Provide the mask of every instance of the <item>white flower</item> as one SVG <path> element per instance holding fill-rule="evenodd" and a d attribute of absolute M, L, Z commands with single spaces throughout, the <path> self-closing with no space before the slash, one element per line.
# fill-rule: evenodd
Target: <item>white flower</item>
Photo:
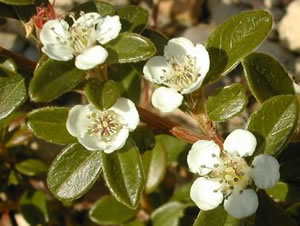
<path fill-rule="evenodd" d="M 60 61 L 66 61 L 71 60 L 75 55 L 75 66 L 80 69 L 85 70 L 91 69 L 97 65 L 103 63 L 106 59 L 109 53 L 101 45 L 105 44 L 111 40 L 117 37 L 121 29 L 121 24 L 118 16 L 107 16 L 103 17 L 96 13 L 88 13 L 86 14 L 82 14 L 76 21 L 72 13 L 70 16 L 73 20 L 73 25 L 70 27 L 66 21 L 62 19 L 49 20 L 43 27 L 40 34 L 40 39 L 43 45 L 42 51 L 52 59 Z"/>
<path fill-rule="evenodd" d="M 280 178 L 279 169 L 279 162 L 273 157 L 265 154 L 261 154 L 255 157 L 250 168 L 243 157 L 250 156 L 254 153 L 257 144 L 255 136 L 247 130 L 238 129 L 230 133 L 224 141 L 224 151 L 221 151 L 219 147 L 214 141 L 200 140 L 194 143 L 187 157 L 187 162 L 191 172 L 196 173 L 200 175 L 193 184 L 190 191 L 191 198 L 201 210 L 207 210 L 214 209 L 224 201 L 224 208 L 229 214 L 236 218 L 243 218 L 252 215 L 256 210 L 258 206 L 258 198 L 256 192 L 251 188 L 253 180 L 257 188 L 265 189 L 274 186 Z"/>
<path fill-rule="evenodd" d="M 169 40 L 164 49 L 164 56 L 155 56 L 149 59 L 145 65 L 143 71 L 145 78 L 152 82 L 166 86 L 167 87 L 161 87 L 155 90 L 152 97 L 152 105 L 163 112 L 171 112 L 181 105 L 183 98 L 182 94 L 188 94 L 198 89 L 201 85 L 209 69 L 210 61 L 208 52 L 203 45 L 199 44 L 195 46 L 191 41 L 182 37 Z"/>
<path fill-rule="evenodd" d="M 131 100 L 124 98 L 119 98 L 115 104 L 109 109 L 102 111 L 95 108 L 92 104 L 86 105 L 75 105 L 70 111 L 67 119 L 66 126 L 69 133 L 73 136 L 77 137 L 79 143 L 83 145 L 87 149 L 93 151 L 102 150 L 106 153 L 110 153 L 123 147 L 129 134 L 129 132 L 134 130 L 137 126 L 139 122 L 139 116 L 136 108 L 134 104 Z"/>

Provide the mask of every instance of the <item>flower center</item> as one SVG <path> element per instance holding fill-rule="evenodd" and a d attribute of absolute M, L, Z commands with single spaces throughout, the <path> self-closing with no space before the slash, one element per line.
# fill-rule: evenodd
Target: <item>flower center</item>
<path fill-rule="evenodd" d="M 110 141 L 113 137 L 115 135 L 119 132 L 122 127 L 121 123 L 119 121 L 119 116 L 114 112 L 110 110 L 103 112 L 94 112 L 87 117 L 91 119 L 91 123 L 88 128 L 88 134 L 91 136 L 98 136 L 101 140 L 106 141 Z"/>
<path fill-rule="evenodd" d="M 172 69 L 173 73 L 171 78 L 167 79 L 166 78 L 163 82 L 171 87 L 177 89 L 175 90 L 181 91 L 186 88 L 187 88 L 193 83 L 196 81 L 199 74 L 196 65 L 196 58 L 188 55 L 182 55 L 177 57 L 175 56 L 172 57 L 167 60 Z"/>

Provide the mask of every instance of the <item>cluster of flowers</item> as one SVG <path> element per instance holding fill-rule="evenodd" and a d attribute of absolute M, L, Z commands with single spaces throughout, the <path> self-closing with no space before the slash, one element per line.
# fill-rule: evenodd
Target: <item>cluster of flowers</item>
<path fill-rule="evenodd" d="M 187 161 L 191 172 L 196 173 L 200 176 L 192 185 L 190 193 L 192 199 L 201 210 L 211 210 L 224 202 L 224 208 L 231 215 L 237 218 L 247 217 L 255 212 L 258 206 L 258 199 L 253 186 L 264 189 L 274 186 L 279 179 L 279 165 L 276 159 L 270 156 L 263 154 L 256 156 L 249 167 L 243 157 L 251 156 L 254 152 L 256 147 L 256 137 L 248 131 L 239 129 L 233 132 L 225 139 L 223 151 L 214 141 L 200 140 L 194 144 L 188 154 Z M 43 25 L 40 35 L 40 39 L 43 45 L 42 51 L 54 60 L 63 61 L 71 60 L 75 55 L 75 67 L 84 70 L 88 70 L 105 62 L 108 55 L 107 50 L 101 46 L 116 38 L 121 30 L 121 24 L 118 16 L 109 16 L 103 17 L 97 13 L 82 14 L 76 21 L 74 15 L 70 15 L 73 21 L 72 27 L 63 19 L 51 19 Z M 155 90 L 152 96 L 152 105 L 163 112 L 171 112 L 178 108 L 183 100 L 183 95 L 197 90 L 201 85 L 209 69 L 210 61 L 208 52 L 202 44 L 195 45 L 186 38 L 175 38 L 170 40 L 164 50 L 164 56 L 154 56 L 146 62 L 143 71 L 146 79 L 161 86 Z M 70 110 L 66 125 L 68 132 L 77 138 L 80 143 L 87 149 L 91 151 L 101 150 L 106 153 L 110 153 L 123 147 L 130 132 L 136 128 L 139 122 L 139 115 L 133 102 L 125 98 L 119 98 L 113 106 L 106 110 L 100 110 L 91 104 L 85 105 L 76 105 Z"/>

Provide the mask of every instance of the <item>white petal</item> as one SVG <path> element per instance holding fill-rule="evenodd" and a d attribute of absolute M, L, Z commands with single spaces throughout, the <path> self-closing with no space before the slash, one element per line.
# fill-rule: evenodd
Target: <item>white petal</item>
<path fill-rule="evenodd" d="M 201 210 L 210 210 L 216 208 L 223 200 L 223 196 L 222 192 L 218 190 L 220 187 L 220 183 L 216 181 L 210 180 L 203 177 L 201 177 L 196 179 L 192 185 L 190 192 L 191 199 L 192 199 Z"/>
<path fill-rule="evenodd" d="M 88 150 L 93 151 L 97 151 L 104 150 L 104 148 L 106 148 L 108 143 L 102 142 L 101 141 L 98 136 L 91 136 L 86 132 L 81 136 L 77 137 L 80 144 L 86 148 Z"/>
<path fill-rule="evenodd" d="M 84 14 L 76 20 L 72 26 L 73 27 L 85 27 L 93 25 L 95 25 L 101 21 L 102 17 L 101 18 L 100 14 L 93 12 L 89 13 Z"/>
<path fill-rule="evenodd" d="M 119 131 L 119 133 L 113 138 L 114 139 L 110 141 L 108 146 L 107 147 L 103 149 L 105 153 L 112 153 L 113 151 L 121 149 L 125 144 L 128 137 L 129 133 L 128 129 L 124 129 L 124 128 Z"/>
<path fill-rule="evenodd" d="M 183 98 L 184 97 L 175 90 L 175 89 L 163 87 L 160 87 L 153 92 L 152 99 L 152 105 L 156 108 L 160 110 L 162 112 L 171 112 L 175 110 L 181 105 Z"/>
<path fill-rule="evenodd" d="M 294 81 L 293 84 L 295 92 L 295 93 L 299 95 L 300 93 L 300 85 Z"/>
<path fill-rule="evenodd" d="M 121 122 L 123 126 L 125 126 L 131 131 L 135 130 L 140 120 L 139 119 L 139 115 L 136 108 L 134 103 L 130 100 L 126 98 L 122 98 L 122 97 L 117 100 L 117 101 L 110 109 L 112 110 L 118 114 L 123 118 Z"/>
<path fill-rule="evenodd" d="M 50 20 L 48 21 L 44 24 L 40 34 L 40 39 L 43 45 L 50 44 L 50 43 L 55 44 L 57 44 L 61 42 L 62 41 L 67 41 L 68 37 L 70 37 L 70 33 L 68 32 L 69 26 L 67 22 L 63 20 L 57 19 L 53 19 L 55 20 Z"/>
<path fill-rule="evenodd" d="M 195 82 L 191 84 L 188 88 L 183 89 L 181 92 L 183 94 L 187 94 L 192 92 L 198 89 L 202 84 L 205 77 L 206 76 L 199 76 Z"/>
<path fill-rule="evenodd" d="M 97 41 L 101 44 L 105 44 L 110 41 L 114 39 L 118 36 L 121 29 L 121 25 L 120 21 L 119 16 L 115 15 L 116 16 L 107 16 L 103 18 L 102 23 L 100 23 L 98 24 L 96 29 L 97 33 Z"/>
<path fill-rule="evenodd" d="M 162 78 L 168 79 L 170 75 L 171 77 L 171 69 L 167 61 L 164 57 L 160 56 L 154 56 L 148 60 L 144 66 L 143 71 L 144 76 L 145 74 L 145 78 L 152 82 L 159 84 L 163 83 Z"/>
<path fill-rule="evenodd" d="M 252 189 L 247 189 L 240 192 L 240 190 L 236 189 L 235 189 L 228 199 L 225 199 L 224 203 L 224 207 L 227 212 L 232 216 L 236 218 L 244 218 L 249 216 L 255 213 L 258 207 L 258 198 L 256 192 Z"/>
<path fill-rule="evenodd" d="M 87 70 L 91 69 L 105 61 L 108 55 L 108 53 L 104 48 L 99 45 L 97 45 L 93 47 L 85 50 L 85 51 L 76 57 L 75 64 L 76 67 L 83 70 Z"/>
<path fill-rule="evenodd" d="M 59 61 L 67 61 L 72 59 L 73 57 L 73 49 L 63 45 L 59 44 L 47 44 L 43 46 L 42 51 L 44 53 L 49 57 L 52 59 Z"/>
<path fill-rule="evenodd" d="M 90 120 L 88 117 L 88 116 L 91 112 L 89 106 L 90 105 L 76 105 L 70 109 L 66 123 L 66 127 L 69 133 L 73 136 L 79 136 L 87 131 L 88 125 L 90 124 Z"/>
<path fill-rule="evenodd" d="M 187 159 L 187 163 L 191 172 L 196 173 L 200 174 L 199 175 L 203 176 L 211 172 L 211 169 L 214 168 L 214 164 L 219 164 L 219 161 L 217 157 L 221 156 L 220 155 L 220 148 L 214 141 L 200 140 L 193 144 L 191 149 L 188 154 Z M 203 166 L 203 165 L 207 167 L 209 168 L 200 167 Z"/>
<path fill-rule="evenodd" d="M 266 189 L 274 186 L 278 181 L 280 177 L 280 173 L 279 170 L 280 166 L 277 160 L 273 157 L 269 155 L 265 154 L 260 154 L 253 159 L 252 165 L 255 168 L 251 168 L 249 174 L 253 179 L 257 187 L 262 189 Z"/>
<path fill-rule="evenodd" d="M 242 157 L 250 156 L 254 153 L 256 146 L 257 142 L 255 136 L 250 132 L 246 130 L 240 129 L 236 129 L 227 136 L 224 142 L 224 150 L 233 155 L 238 155 Z"/>
<path fill-rule="evenodd" d="M 189 55 L 193 55 L 195 48 L 194 44 L 189 40 L 183 37 L 179 37 L 181 38 L 176 38 L 170 39 L 164 49 L 164 56 L 168 59 L 174 56 Z"/>
<path fill-rule="evenodd" d="M 196 58 L 196 62 L 198 67 L 200 68 L 199 73 L 204 78 L 207 73 L 209 70 L 210 64 L 210 60 L 208 52 L 204 46 L 200 44 L 197 44 L 195 48 L 194 55 Z"/>

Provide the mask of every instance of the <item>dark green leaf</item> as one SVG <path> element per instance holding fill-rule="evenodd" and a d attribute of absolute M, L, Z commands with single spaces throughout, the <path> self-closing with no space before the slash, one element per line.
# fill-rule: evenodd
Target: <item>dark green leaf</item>
<path fill-rule="evenodd" d="M 258 101 L 263 102 L 268 99 L 272 97 L 277 95 L 290 94 L 294 94 L 293 83 L 288 74 L 278 61 L 272 57 L 266 54 L 260 53 L 252 53 L 242 60 L 242 62 L 244 69 L 244 73 L 246 77 L 247 81 L 252 92 Z"/>
<path fill-rule="evenodd" d="M 34 4 L 35 0 L 0 0 L 0 2 L 11 5 L 27 5 Z"/>
<path fill-rule="evenodd" d="M 26 160 L 25 160 L 16 164 L 15 166 L 16 170 L 25 175 L 30 176 L 34 176 L 43 173 L 47 172 L 48 167 L 41 161 L 37 159 L 28 159 Z"/>
<path fill-rule="evenodd" d="M 155 144 L 155 137 L 154 135 L 151 131 L 144 127 L 137 127 L 131 134 L 131 136 L 139 150 L 142 153 L 147 150 L 150 150 L 154 148 Z"/>
<path fill-rule="evenodd" d="M 156 53 L 156 49 L 153 43 L 148 39 L 136 33 L 131 33 L 125 32 L 120 34 L 117 38 L 113 40 L 106 45 L 105 46 L 109 53 L 109 55 L 106 61 L 108 63 L 129 63 L 142 61 L 148 59 Z"/>
<path fill-rule="evenodd" d="M 85 76 L 85 72 L 80 70 L 75 67 L 72 61 L 65 62 L 61 61 L 56 61 L 51 59 L 47 59 L 40 64 L 34 73 L 34 76 L 30 83 L 29 90 L 30 96 L 33 101 L 38 102 L 47 102 L 52 100 L 69 91 L 70 91 L 78 85 L 83 81 Z"/>
<path fill-rule="evenodd" d="M 72 10 L 74 12 L 80 13 L 82 11 L 86 13 L 91 12 L 98 12 L 102 17 L 109 15 L 111 16 L 115 14 L 115 10 L 114 6 L 106 2 L 96 0 L 87 2 L 84 3 L 79 5 Z"/>
<path fill-rule="evenodd" d="M 137 219 L 134 220 L 120 225 L 123 226 L 145 226 L 145 225 L 141 220 Z"/>
<path fill-rule="evenodd" d="M 180 217 L 181 219 L 184 215 L 184 211 L 187 206 L 186 204 L 183 204 L 179 202 L 174 201 L 166 204 L 165 204 L 154 211 L 151 216 L 151 219 L 153 223 L 152 225 L 155 226 L 164 226 L 162 225 L 171 226 L 179 226 Z"/>
<path fill-rule="evenodd" d="M 15 170 L 11 170 L 8 177 L 8 185 L 18 185 L 20 181 L 19 180 L 18 174 Z"/>
<path fill-rule="evenodd" d="M 69 109 L 62 107 L 46 107 L 35 110 L 27 115 L 28 122 L 27 124 L 28 126 L 34 134 L 36 136 L 49 142 L 59 144 L 69 144 L 73 143 L 77 141 L 77 139 L 69 134 L 66 128 L 66 122 L 68 115 Z"/>
<path fill-rule="evenodd" d="M 232 84 L 232 85 L 224 87 L 225 88 L 221 89 L 216 93 L 210 96 L 209 97 L 206 104 L 206 110 L 208 114 L 209 118 L 215 121 L 223 121 L 228 119 L 238 114 L 242 111 L 243 111 L 246 106 L 248 102 L 247 92 L 244 86 L 240 84 Z"/>
<path fill-rule="evenodd" d="M 277 200 L 285 202 L 299 202 L 300 200 L 300 188 L 296 186 L 282 182 L 278 182 L 275 186 L 266 190 L 267 194 L 269 194 L 273 199 L 277 201 Z"/>
<path fill-rule="evenodd" d="M 141 33 L 147 24 L 148 20 L 148 12 L 147 10 L 137 6 L 132 5 L 129 5 L 122 7 L 117 10 L 117 14 L 119 15 L 122 26 L 122 32 L 126 31 L 130 32 Z"/>
<path fill-rule="evenodd" d="M 114 151 L 114 153 L 108 154 L 101 152 L 102 165 L 103 170 L 104 178 L 111 192 L 117 200 L 130 208 L 136 209 L 144 186 L 144 174 L 142 166 L 141 158 L 139 152 L 137 148 L 132 140 L 128 139 L 125 145 L 122 149 Z"/>
<path fill-rule="evenodd" d="M 154 191 L 161 182 L 163 179 L 165 175 L 167 166 L 167 154 L 165 149 L 161 142 L 156 142 L 156 144 L 152 151 L 150 150 L 143 153 L 142 158 L 145 173 L 146 177 L 145 192 L 148 194 Z"/>
<path fill-rule="evenodd" d="M 91 187 L 96 181 L 100 175 L 102 165 L 100 156 L 102 151 L 89 151 L 84 148 L 79 144 L 73 144 L 66 147 L 56 158 L 51 165 L 49 169 L 48 176 L 47 180 L 49 189 L 57 199 L 61 200 L 70 201 L 78 198 L 85 194 Z"/>
<path fill-rule="evenodd" d="M 272 27 L 272 15 L 266 11 L 260 10 L 255 11 L 250 11 L 241 13 L 228 19 L 215 30 L 209 37 L 206 45 L 210 58 L 210 69 L 204 80 L 204 84 L 211 83 L 226 75 L 228 73 L 238 64 L 240 60 L 248 54 L 260 44 L 268 35 Z"/>
<path fill-rule="evenodd" d="M 192 183 L 188 183 L 188 184 L 183 185 L 175 190 L 175 191 L 170 200 L 173 201 L 177 201 L 189 203 L 192 203 L 192 201 L 190 197 L 190 189 L 192 185 Z"/>
<path fill-rule="evenodd" d="M 0 120 L 6 117 L 16 109 L 23 103 L 24 103 L 27 97 L 26 89 L 25 85 L 25 81 L 23 77 L 11 71 L 1 70 L 0 71 Z"/>
<path fill-rule="evenodd" d="M 95 106 L 101 110 L 105 110 L 111 107 L 115 104 L 117 100 L 120 96 L 120 89 L 118 83 L 112 80 L 109 80 L 103 83 L 101 81 L 97 80 L 90 80 L 87 84 L 85 88 L 85 93 L 89 102 L 90 102 Z"/>
<path fill-rule="evenodd" d="M 14 6 L 5 4 L 4 3 L 0 3 L 0 9 L 1 15 L 2 17 L 6 17 L 14 19 L 19 19 L 18 15 L 17 14 L 14 9 Z"/>
<path fill-rule="evenodd" d="M 20 200 L 20 208 L 21 212 L 26 220 L 31 225 L 39 225 L 43 224 L 44 225 L 49 219 L 47 206 L 46 195 L 43 191 L 37 190 L 39 191 L 26 191 L 22 196 Z"/>
<path fill-rule="evenodd" d="M 129 220 L 135 216 L 138 211 L 138 209 L 134 210 L 129 208 L 116 200 L 113 196 L 104 196 L 95 203 L 91 208 L 89 212 L 89 218 L 94 222 L 98 224 L 106 225 L 115 224 L 120 224 L 124 222 Z"/>
<path fill-rule="evenodd" d="M 289 139 L 293 132 L 295 128 L 297 123 L 298 113 L 298 107 L 297 102 L 294 96 L 287 95 L 283 95 L 274 97 L 264 102 L 259 109 L 250 116 L 248 123 L 248 130 L 252 132 L 256 136 L 257 142 L 257 147 L 255 153 L 257 155 L 262 153 L 266 153 L 272 155 L 278 155 L 281 150 L 286 143 Z"/>

